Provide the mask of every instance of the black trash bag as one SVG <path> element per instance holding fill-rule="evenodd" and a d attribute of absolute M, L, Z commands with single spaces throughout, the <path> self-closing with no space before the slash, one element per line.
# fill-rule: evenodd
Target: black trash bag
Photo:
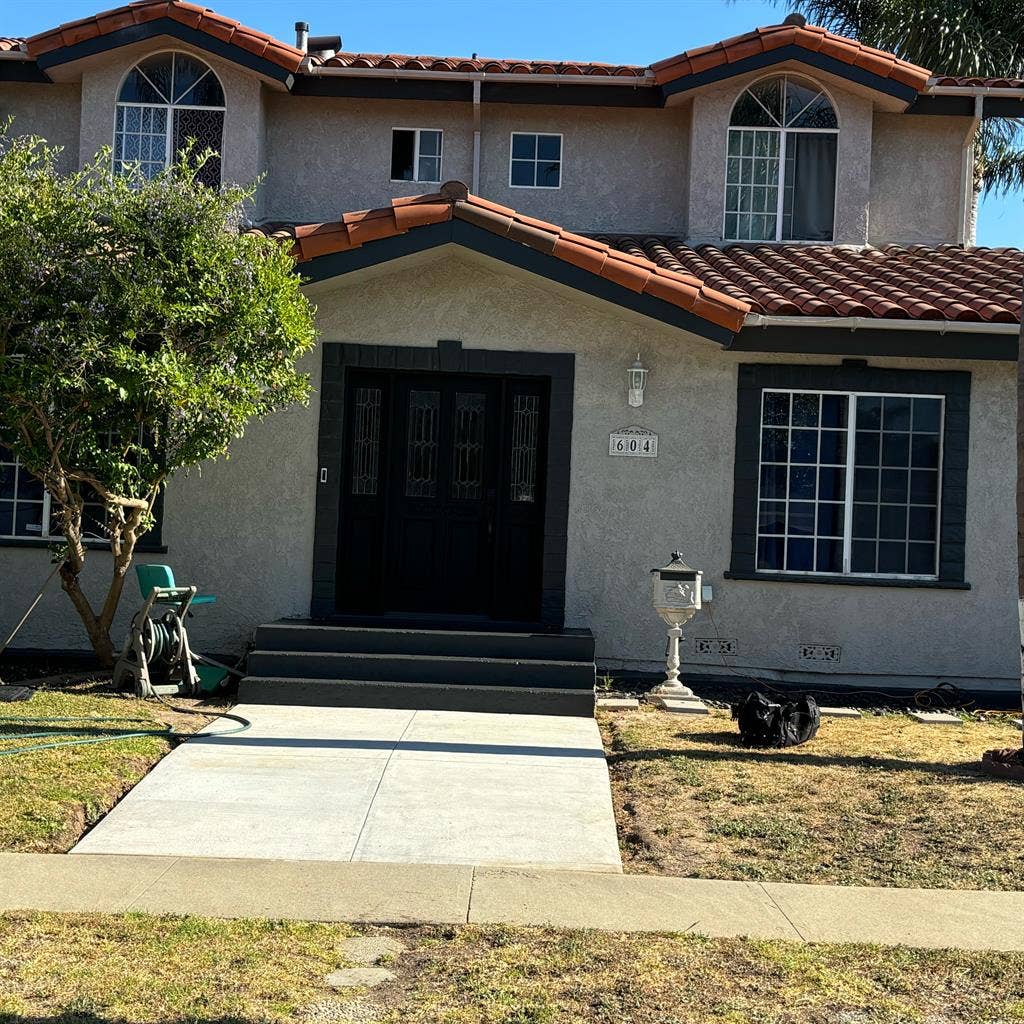
<path fill-rule="evenodd" d="M 816 701 L 811 697 L 805 695 L 787 703 L 777 704 L 770 702 L 763 694 L 755 692 L 749 694 L 732 709 L 732 716 L 738 723 L 742 744 L 747 747 L 778 748 L 799 745 L 807 742 L 815 737 L 820 725 L 820 713 Z"/>

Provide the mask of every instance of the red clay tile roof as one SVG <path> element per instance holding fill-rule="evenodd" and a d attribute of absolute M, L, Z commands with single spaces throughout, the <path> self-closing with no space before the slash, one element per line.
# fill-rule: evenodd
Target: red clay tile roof
<path fill-rule="evenodd" d="M 782 24 L 758 28 L 754 31 L 703 47 L 693 49 L 651 65 L 657 84 L 663 85 L 678 79 L 786 46 L 795 45 L 810 51 L 817 52 L 920 91 L 927 86 L 931 72 L 882 51 L 865 46 L 858 42 L 810 25 Z"/>
<path fill-rule="evenodd" d="M 389 207 L 344 214 L 340 221 L 280 228 L 256 228 L 253 232 L 283 239 L 294 238 L 293 253 L 300 263 L 324 255 L 350 250 L 369 242 L 398 235 L 419 226 L 459 219 L 567 262 L 625 288 L 663 300 L 734 332 L 739 330 L 750 307 L 747 301 L 721 293 L 687 272 L 657 265 L 641 253 L 627 253 L 597 240 L 570 233 L 553 224 L 527 216 L 468 193 L 465 184 L 448 181 L 437 194 L 394 199 Z"/>
<path fill-rule="evenodd" d="M 119 30 L 161 18 L 169 18 L 261 57 L 293 73 L 297 71 L 305 56 L 302 51 L 267 34 L 244 26 L 207 8 L 180 0 L 139 0 L 133 3 L 62 25 L 27 39 L 27 52 L 33 58 L 65 46 L 69 46 Z"/>
<path fill-rule="evenodd" d="M 750 305 L 753 313 L 788 316 L 827 316 L 1013 323 L 1020 321 L 1024 250 L 1005 248 L 963 248 L 954 245 L 869 248 L 863 250 L 839 246 L 702 245 L 692 248 L 677 240 L 657 237 L 600 236 L 602 240 L 633 256 L 652 260 L 659 268 L 693 276 L 712 289 Z"/>
<path fill-rule="evenodd" d="M 312 56 L 311 63 L 332 67 L 425 71 L 474 72 L 533 75 L 562 75 L 608 77 L 644 78 L 649 73 L 646 67 L 631 65 L 617 65 L 591 62 L 559 61 L 423 56 L 340 52 L 325 60 Z"/>
<path fill-rule="evenodd" d="M 5 52 L 20 51 L 25 40 L 16 37 L 0 37 L 0 53 Z"/>
<path fill-rule="evenodd" d="M 933 86 L 953 86 L 987 88 L 1001 88 L 1024 89 L 1024 79 L 1000 77 L 964 76 L 939 76 L 929 83 Z"/>

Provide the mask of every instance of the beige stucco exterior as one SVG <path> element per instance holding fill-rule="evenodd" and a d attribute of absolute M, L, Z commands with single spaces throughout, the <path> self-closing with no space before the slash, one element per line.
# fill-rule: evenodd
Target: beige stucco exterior
<path fill-rule="evenodd" d="M 650 608 L 647 571 L 676 547 L 705 572 L 715 598 L 686 631 L 685 669 L 813 679 L 796 648 L 806 642 L 842 645 L 842 663 L 813 669 L 836 681 L 930 685 L 941 678 L 976 686 L 1012 686 L 1019 672 L 1014 568 L 1014 482 L 1006 467 L 1014 463 L 1014 375 L 1010 363 L 871 359 L 872 366 L 967 369 L 972 375 L 967 531 L 967 591 L 724 580 L 730 557 L 737 364 L 750 361 L 804 361 L 797 357 L 730 353 L 709 342 L 451 246 L 312 287 L 324 346 L 342 341 L 433 347 L 439 338 L 458 339 L 468 348 L 574 353 L 576 366 L 565 624 L 592 628 L 600 665 L 655 670 L 665 648 L 662 626 Z M 220 603 L 197 613 L 192 632 L 200 650 L 240 651 L 252 627 L 271 618 L 308 615 L 311 589 L 319 407 L 316 396 L 310 405 L 252 426 L 229 459 L 173 481 L 167 490 L 164 533 L 168 554 L 149 557 L 170 562 L 180 578 L 217 593 Z M 0 547 L 0 633 L 16 620 L 49 570 L 45 551 Z M 65 596 L 55 591 L 46 597 L 18 640 L 21 646 L 84 647 L 84 638 Z M 610 458 L 607 453 L 609 431 L 639 423 L 661 436 L 657 460 Z M 644 406 L 636 411 L 626 405 L 625 371 L 638 349 L 651 372 Z M 716 636 L 738 640 L 738 657 L 696 656 L 692 638 Z M 95 584 L 109 565 L 109 555 L 92 552 L 88 578 Z M 321 352 L 306 363 L 317 387 Z M 125 612 L 138 598 L 129 588 Z"/>

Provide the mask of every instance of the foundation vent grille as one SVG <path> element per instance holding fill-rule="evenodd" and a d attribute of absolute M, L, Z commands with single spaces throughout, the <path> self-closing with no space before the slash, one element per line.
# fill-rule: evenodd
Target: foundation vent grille
<path fill-rule="evenodd" d="M 841 646 L 824 644 L 811 643 L 798 645 L 798 658 L 802 661 L 841 663 L 842 650 Z"/>
<path fill-rule="evenodd" d="M 694 642 L 695 646 L 695 653 L 701 655 L 715 655 L 734 656 L 738 654 L 738 640 L 734 638 L 696 638 Z"/>

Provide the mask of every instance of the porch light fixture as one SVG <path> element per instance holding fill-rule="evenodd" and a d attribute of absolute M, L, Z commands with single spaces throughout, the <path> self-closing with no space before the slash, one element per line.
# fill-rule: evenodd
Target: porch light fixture
<path fill-rule="evenodd" d="M 643 365 L 640 359 L 640 354 L 638 351 L 636 360 L 627 372 L 628 384 L 628 404 L 635 408 L 643 405 L 645 384 L 648 371 Z"/>
<path fill-rule="evenodd" d="M 695 711 L 706 710 L 692 690 L 679 682 L 679 643 L 682 637 L 682 625 L 690 620 L 701 607 L 702 595 L 702 572 L 691 568 L 684 562 L 681 552 L 673 552 L 669 563 L 661 568 L 651 570 L 652 590 L 652 602 L 655 610 L 667 625 L 666 679 L 651 691 L 647 698 L 653 702 L 665 706 L 665 700 L 682 701 L 693 704 Z"/>

